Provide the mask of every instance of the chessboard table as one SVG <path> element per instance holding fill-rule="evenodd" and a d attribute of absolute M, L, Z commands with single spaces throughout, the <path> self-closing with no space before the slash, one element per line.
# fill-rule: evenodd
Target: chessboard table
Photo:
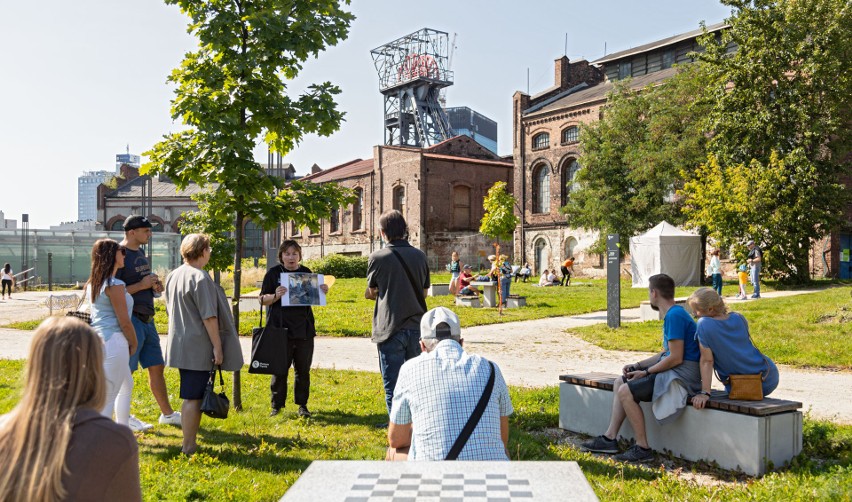
<path fill-rule="evenodd" d="M 597 498 L 576 462 L 548 461 L 511 462 L 451 461 L 426 462 L 422 461 L 397 462 L 375 461 L 314 461 L 280 500 L 284 502 L 401 502 L 406 501 L 433 502 L 574 501 L 597 501 Z"/>

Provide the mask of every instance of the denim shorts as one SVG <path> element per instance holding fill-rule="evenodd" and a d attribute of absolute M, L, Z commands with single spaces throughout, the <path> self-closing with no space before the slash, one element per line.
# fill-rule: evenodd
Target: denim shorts
<path fill-rule="evenodd" d="M 143 369 L 159 365 L 164 365 L 164 360 L 159 337 L 153 320 L 147 323 L 144 322 L 135 315 L 131 315 L 131 320 L 137 337 L 138 345 L 137 351 L 131 356 L 129 361 L 131 372 L 136 371 L 140 364 Z"/>

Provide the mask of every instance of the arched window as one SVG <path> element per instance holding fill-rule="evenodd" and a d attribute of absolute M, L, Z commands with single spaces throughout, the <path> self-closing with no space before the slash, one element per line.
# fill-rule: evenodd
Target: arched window
<path fill-rule="evenodd" d="M 565 257 L 567 258 L 571 257 L 575 257 L 574 251 L 578 243 L 577 239 L 573 237 L 568 237 L 565 242 Z"/>
<path fill-rule="evenodd" d="M 534 266 L 537 275 L 540 275 L 544 269 L 548 268 L 550 260 L 550 255 L 546 240 L 542 238 L 540 238 L 534 242 L 534 259 L 535 261 Z"/>
<path fill-rule="evenodd" d="M 463 185 L 458 185 L 453 188 L 453 227 L 456 229 L 468 229 L 471 224 L 471 217 L 470 188 Z"/>
<path fill-rule="evenodd" d="M 550 212 L 550 171 L 548 165 L 540 165 L 534 170 L 533 179 L 533 213 L 546 213 Z"/>
<path fill-rule="evenodd" d="M 117 219 L 111 226 L 109 230 L 114 231 L 123 231 L 123 226 L 124 220 L 122 219 Z"/>
<path fill-rule="evenodd" d="M 566 205 L 571 191 L 577 187 L 576 177 L 577 173 L 581 167 L 577 159 L 570 159 L 563 164 L 562 175 L 561 202 L 562 207 Z"/>
<path fill-rule="evenodd" d="M 244 248 L 243 252 L 243 256 L 247 258 L 252 257 L 257 257 L 258 258 L 263 256 L 263 230 L 251 220 L 247 220 L 244 226 L 243 244 Z"/>
<path fill-rule="evenodd" d="M 577 126 L 570 126 L 562 131 L 562 136 L 561 140 L 562 144 L 574 143 L 579 141 L 579 130 Z"/>
<path fill-rule="evenodd" d="M 354 231 L 362 229 L 362 225 L 363 221 L 362 217 L 363 207 L 363 188 L 356 188 L 355 191 L 356 200 L 352 203 L 352 230 Z"/>
<path fill-rule="evenodd" d="M 402 186 L 396 186 L 393 191 L 393 208 L 401 212 L 404 218 L 406 213 L 405 208 L 405 188 Z"/>
<path fill-rule="evenodd" d="M 549 148 L 549 133 L 543 132 L 538 134 L 533 137 L 533 149 L 535 150 Z"/>
<path fill-rule="evenodd" d="M 335 233 L 340 231 L 340 213 L 339 208 L 336 207 L 332 209 L 331 214 L 329 218 L 329 229 L 330 233 Z"/>

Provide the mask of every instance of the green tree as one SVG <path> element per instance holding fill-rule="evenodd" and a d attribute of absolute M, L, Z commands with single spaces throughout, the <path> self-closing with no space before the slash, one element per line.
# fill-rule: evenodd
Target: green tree
<path fill-rule="evenodd" d="M 317 57 L 320 51 L 346 38 L 353 15 L 341 9 L 341 2 L 336 0 L 166 0 L 167 4 L 177 5 L 190 19 L 188 31 L 198 39 L 198 48 L 188 54 L 167 80 L 177 85 L 171 109 L 172 118 L 183 122 L 186 129 L 167 135 L 147 153 L 151 161 L 142 170 L 166 174 L 181 188 L 192 182 L 216 187 L 203 196 L 201 227 L 216 235 L 229 226 L 235 234 L 233 312 L 238 329 L 243 233 L 243 223 L 248 217 L 265 230 L 290 220 L 315 230 L 333 208 L 348 202 L 348 192 L 332 184 L 289 183 L 270 175 L 254 160 L 253 150 L 262 140 L 275 152 L 286 154 L 309 132 L 328 136 L 338 129 L 344 117 L 333 99 L 341 90 L 329 82 L 309 85 L 304 93 L 294 98 L 287 94 L 287 81 L 296 77 L 309 57 Z M 239 405 L 239 396 L 235 395 L 235 405 Z"/>
<path fill-rule="evenodd" d="M 849 198 L 839 180 L 850 172 L 848 126 L 852 118 L 848 101 L 852 91 L 852 75 L 849 71 L 852 55 L 852 11 L 847 0 L 722 0 L 732 8 L 731 27 L 718 36 L 710 33 L 699 40 L 707 49 L 696 57 L 707 67 L 711 80 L 704 93 L 713 104 L 707 116 L 713 135 L 708 147 L 714 158 L 697 174 L 689 189 L 683 191 L 690 224 L 707 226 L 711 236 L 722 241 L 756 239 L 768 250 L 767 269 L 776 277 L 797 282 L 808 281 L 808 255 L 812 240 L 823 237 L 838 225 Z M 724 195 L 738 193 L 736 207 L 723 207 L 700 192 L 710 191 L 733 202 L 737 198 Z"/>
<path fill-rule="evenodd" d="M 502 181 L 498 181 L 489 189 L 483 201 L 483 206 L 485 210 L 481 223 L 479 231 L 484 235 L 498 239 L 510 240 L 519 221 L 519 219 L 513 210 L 518 201 L 507 190 L 507 183 Z"/>
<path fill-rule="evenodd" d="M 676 225 L 682 223 L 681 202 L 673 195 L 682 185 L 681 172 L 690 172 L 706 158 L 706 135 L 702 132 L 708 103 L 695 97 L 701 95 L 700 90 L 706 83 L 706 75 L 700 65 L 682 66 L 676 75 L 661 84 L 638 91 L 631 89 L 629 81 L 619 81 L 608 97 L 602 120 L 581 128 L 580 141 L 583 149 L 582 168 L 572 182 L 566 205 L 561 210 L 572 226 L 598 230 L 600 237 L 593 250 L 600 253 L 605 251 L 605 238 L 608 233 L 618 233 L 624 238 L 637 234 L 665 220 Z"/>

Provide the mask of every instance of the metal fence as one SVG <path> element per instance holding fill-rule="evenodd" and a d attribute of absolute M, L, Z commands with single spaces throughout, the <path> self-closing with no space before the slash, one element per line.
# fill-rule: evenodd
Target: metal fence
<path fill-rule="evenodd" d="M 22 262 L 35 269 L 27 276 L 38 278 L 30 281 L 30 285 L 48 283 L 49 262 L 52 262 L 52 283 L 71 284 L 87 280 L 91 264 L 91 250 L 95 241 L 104 238 L 110 238 L 120 242 L 124 237 L 124 232 L 92 231 L 26 230 L 15 230 L 0 230 L 0 264 L 10 263 L 15 271 L 20 271 Z M 156 270 L 161 268 L 170 269 L 176 268 L 180 263 L 179 247 L 182 235 L 175 233 L 155 232 L 152 239 L 152 268 Z M 26 259 L 22 256 L 23 248 L 27 254 Z M 27 246 L 21 246 L 26 238 Z"/>

